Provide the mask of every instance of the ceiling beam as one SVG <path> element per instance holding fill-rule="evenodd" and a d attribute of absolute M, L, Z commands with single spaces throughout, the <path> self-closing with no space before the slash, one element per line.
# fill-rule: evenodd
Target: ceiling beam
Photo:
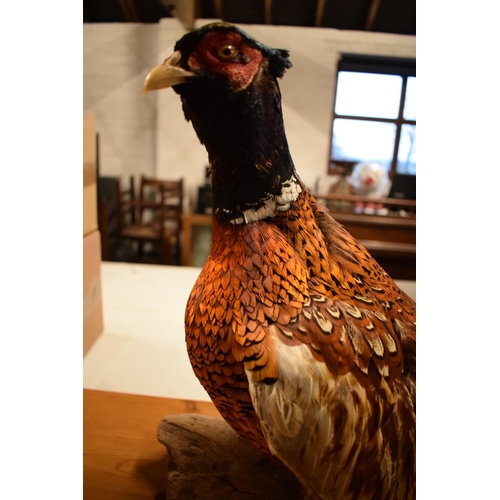
<path fill-rule="evenodd" d="M 121 11 L 125 17 L 125 20 L 130 23 L 140 23 L 139 17 L 135 9 L 134 0 L 120 0 L 119 2 Z"/>
<path fill-rule="evenodd" d="M 223 4 L 222 0 L 213 0 L 213 5 L 215 13 L 215 17 L 219 19 L 224 20 L 223 9 Z"/>
<path fill-rule="evenodd" d="M 137 23 L 140 22 L 133 0 L 119 0 L 120 8 L 127 22 L 133 22 Z"/>
<path fill-rule="evenodd" d="M 265 24 L 272 24 L 272 18 L 273 4 L 273 0 L 265 0 L 264 9 L 264 16 Z"/>
<path fill-rule="evenodd" d="M 365 30 L 368 31 L 372 31 L 373 25 L 377 15 L 381 0 L 372 0 L 370 6 L 370 7 L 365 25 Z"/>
<path fill-rule="evenodd" d="M 315 26 L 317 27 L 321 27 L 323 23 L 324 10 L 325 8 L 326 0 L 317 0 L 316 12 L 315 21 Z"/>
<path fill-rule="evenodd" d="M 194 22 L 197 17 L 196 13 L 197 9 L 197 4 L 200 3 L 193 0 L 160 0 L 160 1 L 167 11 L 173 16 L 180 20 L 181 22 L 187 30 L 194 30 Z"/>

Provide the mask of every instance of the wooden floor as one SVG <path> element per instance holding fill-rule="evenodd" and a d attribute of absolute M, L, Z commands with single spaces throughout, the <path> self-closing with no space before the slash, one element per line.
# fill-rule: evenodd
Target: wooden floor
<path fill-rule="evenodd" d="M 134 395 L 92 390 L 85 389 L 83 394 L 84 414 L 84 426 L 83 443 L 84 447 L 83 468 L 84 499 L 92 500 L 135 499 L 161 500 L 165 498 L 166 448 L 156 440 L 157 426 L 164 416 L 181 413 L 194 413 L 215 416 L 220 416 L 212 403 Z"/>

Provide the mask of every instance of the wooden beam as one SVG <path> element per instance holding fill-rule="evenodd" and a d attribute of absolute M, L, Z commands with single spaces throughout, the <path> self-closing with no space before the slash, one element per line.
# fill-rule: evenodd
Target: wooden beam
<path fill-rule="evenodd" d="M 198 19 L 202 17 L 201 14 L 201 0 L 195 0 L 194 11 L 194 19 Z"/>
<path fill-rule="evenodd" d="M 133 0 L 119 0 L 119 4 L 122 12 L 127 22 L 133 22 L 137 23 L 140 22 Z"/>
<path fill-rule="evenodd" d="M 194 0 L 159 0 L 168 12 L 172 15 L 179 19 L 187 30 L 194 30 L 194 22 L 197 17 L 196 13 L 197 7 L 198 2 Z"/>
<path fill-rule="evenodd" d="M 370 6 L 370 7 L 365 25 L 365 30 L 367 31 L 371 31 L 373 27 L 374 22 L 377 15 L 381 0 L 372 0 Z"/>
<path fill-rule="evenodd" d="M 321 27 L 323 23 L 323 18 L 326 1 L 327 0 L 317 0 L 316 14 L 315 19 L 315 26 L 317 27 Z"/>
<path fill-rule="evenodd" d="M 272 24 L 272 16 L 273 4 L 273 0 L 265 0 L 265 4 L 264 7 L 265 11 L 264 14 L 265 24 Z"/>
<path fill-rule="evenodd" d="M 215 17 L 219 19 L 224 20 L 223 9 L 223 1 L 221 0 L 213 0 L 213 4 L 215 13 Z"/>

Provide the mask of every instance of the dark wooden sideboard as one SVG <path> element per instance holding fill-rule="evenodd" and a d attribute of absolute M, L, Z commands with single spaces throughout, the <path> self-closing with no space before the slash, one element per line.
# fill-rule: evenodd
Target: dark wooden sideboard
<path fill-rule="evenodd" d="M 332 212 L 332 216 L 354 237 L 362 244 L 393 279 L 416 280 L 416 219 L 399 217 L 341 213 Z"/>
<path fill-rule="evenodd" d="M 329 194 L 327 195 L 316 195 L 317 199 L 330 206 L 330 214 L 353 236 L 365 247 L 393 279 L 408 280 L 416 280 L 416 201 L 390 198 L 373 199 L 352 195 L 343 195 Z M 375 203 L 382 205 L 390 213 L 386 215 L 354 213 L 354 207 L 360 204 L 365 205 Z M 345 210 L 346 203 L 352 204 L 353 210 Z M 344 207 L 344 210 L 336 210 L 337 206 Z"/>

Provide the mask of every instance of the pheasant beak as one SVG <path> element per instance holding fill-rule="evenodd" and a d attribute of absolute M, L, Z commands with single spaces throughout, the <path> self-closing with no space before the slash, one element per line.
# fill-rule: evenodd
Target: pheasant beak
<path fill-rule="evenodd" d="M 143 96 L 146 96 L 147 93 L 153 90 L 158 90 L 186 82 L 190 78 L 199 76 L 196 73 L 185 70 L 179 66 L 182 58 L 180 51 L 175 51 L 172 55 L 161 64 L 154 67 L 146 77 L 143 88 Z"/>

